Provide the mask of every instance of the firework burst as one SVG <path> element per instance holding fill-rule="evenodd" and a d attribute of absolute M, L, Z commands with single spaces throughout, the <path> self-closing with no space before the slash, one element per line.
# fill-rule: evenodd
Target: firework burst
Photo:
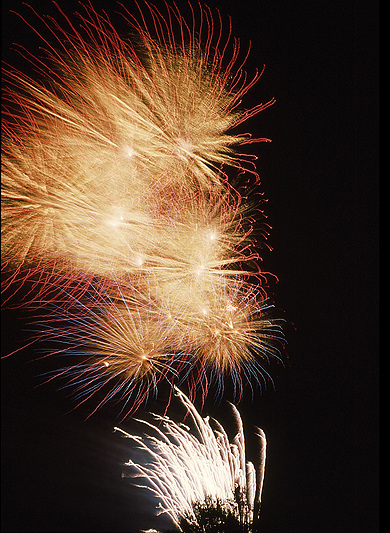
<path fill-rule="evenodd" d="M 48 339 L 55 349 L 49 348 L 43 351 L 44 357 L 66 355 L 68 364 L 64 368 L 44 374 L 44 382 L 65 377 L 66 383 L 62 388 L 72 388 L 72 394 L 78 406 L 91 399 L 95 400 L 95 406 L 89 416 L 108 401 L 114 399 L 122 403 L 121 413 L 124 418 L 129 415 L 152 394 L 157 396 L 157 387 L 162 380 L 172 384 L 177 373 L 176 367 L 180 368 L 181 350 L 172 332 L 173 323 L 161 320 L 161 313 L 151 301 L 147 301 L 133 290 L 128 289 L 125 297 L 118 286 L 110 297 L 108 287 L 91 285 L 88 290 L 79 290 L 73 286 L 69 292 L 54 286 L 55 296 L 51 300 L 36 302 L 36 306 L 45 310 L 42 315 L 36 314 L 33 323 L 33 329 L 36 333 L 35 340 L 42 341 Z"/>
<path fill-rule="evenodd" d="M 2 176 L 2 246 L 3 266 L 14 271 L 6 277 L 5 288 L 19 287 L 28 279 L 32 284 L 22 303 L 53 310 L 40 335 L 66 345 L 53 351 L 76 356 L 79 360 L 66 371 L 81 403 L 106 389 L 100 404 L 116 396 L 137 406 L 161 380 L 187 382 L 192 396 L 199 386 L 206 395 L 209 383 L 215 382 L 221 395 L 226 377 L 230 375 L 239 397 L 245 381 L 269 379 L 263 364 L 271 357 L 280 358 L 277 344 L 282 338 L 279 321 L 267 316 L 270 308 L 253 231 L 254 219 L 243 196 L 227 176 L 233 170 L 246 182 L 258 179 L 253 157 L 239 152 L 240 145 L 269 140 L 235 132 L 238 125 L 272 104 L 273 100 L 249 109 L 242 108 L 242 99 L 262 75 L 258 70 L 251 77 L 243 70 L 250 49 L 242 51 L 239 40 L 232 37 L 230 20 L 225 31 L 220 14 L 200 5 L 191 9 L 191 22 L 186 22 L 175 5 L 167 8 L 165 17 L 148 2 L 137 18 L 122 5 L 122 14 L 131 32 L 131 40 L 121 37 L 106 14 L 97 14 L 89 3 L 82 6 L 74 24 L 63 12 L 64 28 L 52 18 L 38 17 L 43 27 L 41 34 L 48 61 L 21 50 L 44 82 L 40 82 L 8 65 L 5 70 Z M 42 37 L 46 31 L 54 42 Z"/>
<path fill-rule="evenodd" d="M 240 527 L 239 531 L 251 531 L 253 523 L 257 520 L 260 506 L 265 465 L 266 440 L 263 430 L 257 430 L 260 446 L 260 450 L 257 467 L 246 459 L 245 442 L 242 420 L 237 409 L 231 405 L 238 432 L 231 443 L 224 428 L 215 420 L 201 417 L 194 406 L 182 392 L 175 388 L 175 392 L 187 411 L 190 419 L 188 423 L 192 425 L 192 433 L 187 425 L 178 424 L 168 417 L 155 415 L 156 425 L 143 420 L 138 421 L 147 426 L 147 433 L 144 437 L 132 435 L 116 426 L 115 431 L 119 431 L 127 438 L 132 439 L 149 458 L 145 464 L 137 463 L 131 459 L 125 464 L 135 472 L 130 477 L 143 478 L 147 484 L 141 486 L 151 491 L 160 501 L 158 508 L 160 513 L 166 513 L 180 530 L 185 522 L 192 526 L 198 526 L 199 511 L 203 506 L 218 509 L 222 517 L 231 517 Z"/>
<path fill-rule="evenodd" d="M 45 376 L 45 381 L 61 377 L 66 380 L 65 388 L 72 387 L 78 405 L 93 398 L 98 408 L 112 398 L 121 401 L 123 418 L 132 413 L 152 394 L 157 395 L 158 387 L 164 383 L 170 386 L 185 383 L 192 398 L 201 390 L 204 401 L 211 384 L 216 387 L 216 398 L 220 398 L 228 381 L 232 381 L 234 399 L 241 399 L 244 383 L 272 380 L 265 367 L 270 358 L 281 359 L 276 341 L 282 341 L 282 330 L 278 320 L 267 317 L 271 304 L 261 299 L 256 304 L 256 292 L 237 281 L 234 286 L 229 279 L 224 292 L 194 295 L 187 303 L 153 298 L 154 287 L 145 288 L 146 279 L 142 276 L 137 279 L 130 279 L 128 285 L 115 283 L 89 284 L 70 285 L 68 289 L 54 287 L 51 299 L 35 301 L 37 315 L 33 321 L 36 341 L 49 340 L 56 348 L 45 350 L 44 355 L 66 355 L 72 363 Z M 45 312 L 39 317 L 39 308 L 44 308 Z M 49 292 L 46 283 L 45 294 Z"/>
<path fill-rule="evenodd" d="M 226 132 L 266 106 L 258 106 L 251 110 L 239 110 L 238 106 L 243 96 L 258 79 L 258 72 L 250 81 L 242 67 L 246 57 L 239 59 L 239 42 L 229 37 L 222 43 L 222 24 L 217 32 L 210 10 L 199 7 L 199 29 L 194 18 L 192 28 L 186 24 L 177 9 L 169 8 L 167 22 L 154 7 L 147 5 L 153 20 L 153 30 L 141 25 L 126 11 L 127 20 L 143 44 L 144 56 L 141 60 L 131 42 L 120 39 L 107 18 L 97 14 L 90 6 L 84 6 L 85 14 L 79 15 L 86 37 L 73 25 L 68 32 L 55 23 L 56 47 L 45 42 L 51 65 L 29 58 L 50 83 L 41 84 L 11 67 L 4 72 L 7 83 L 5 99 L 9 106 L 11 121 L 4 123 L 3 186 L 3 256 L 18 263 L 65 257 L 80 267 L 86 267 L 95 273 L 134 269 L 145 255 L 155 256 L 156 243 L 164 241 L 159 229 L 167 223 L 158 217 L 161 207 L 153 208 L 159 197 L 166 205 L 167 189 L 178 188 L 185 191 L 215 188 L 214 194 L 225 194 L 228 186 L 221 169 L 223 165 L 242 166 L 241 156 L 233 151 L 233 147 L 248 141 L 248 136 L 226 134 Z M 182 40 L 177 41 L 173 26 L 175 20 Z M 41 18 L 52 32 L 50 24 Z"/>

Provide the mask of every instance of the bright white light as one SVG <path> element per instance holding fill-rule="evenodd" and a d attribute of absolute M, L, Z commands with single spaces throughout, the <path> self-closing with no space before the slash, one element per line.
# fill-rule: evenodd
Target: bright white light
<path fill-rule="evenodd" d="M 185 139 L 179 139 L 178 141 L 179 149 L 187 156 L 192 156 L 193 148 L 193 146 L 191 142 Z"/>
<path fill-rule="evenodd" d="M 125 157 L 131 158 L 133 157 L 135 153 L 133 149 L 129 146 L 124 146 L 122 149 L 122 153 L 123 153 Z"/>
<path fill-rule="evenodd" d="M 217 237 L 217 236 L 216 232 L 210 231 L 209 235 L 208 236 L 209 240 L 211 241 L 215 241 Z"/>
<path fill-rule="evenodd" d="M 196 269 L 196 273 L 198 277 L 199 276 L 203 273 L 204 269 L 204 267 L 201 263 Z"/>
<path fill-rule="evenodd" d="M 237 433 L 231 443 L 225 429 L 215 420 L 201 417 L 189 399 L 175 387 L 176 395 L 188 411 L 190 423 L 196 431 L 190 432 L 188 425 L 178 424 L 166 416 L 153 415 L 157 421 L 156 425 L 143 420 L 138 420 L 151 430 L 152 435 L 140 436 L 132 435 L 117 427 L 113 428 L 137 443 L 140 449 L 145 451 L 151 458 L 144 464 L 136 463 L 131 459 L 125 464 L 138 472 L 134 477 L 146 479 L 147 484 L 141 486 L 152 491 L 159 500 L 159 514 L 164 513 L 168 514 L 174 523 L 179 527 L 180 518 L 184 516 L 196 522 L 193 507 L 194 503 L 202 503 L 208 501 L 221 503 L 224 511 L 233 513 L 237 520 L 253 523 L 255 509 L 259 508 L 264 474 L 266 440 L 263 432 L 259 429 L 260 447 L 260 460 L 257 472 L 254 465 L 246 460 L 245 443 L 242 420 L 235 406 L 231 405 L 237 428 Z"/>
<path fill-rule="evenodd" d="M 142 256 L 140 255 L 136 255 L 134 258 L 134 264 L 138 266 L 142 266 L 144 262 L 144 260 Z"/>

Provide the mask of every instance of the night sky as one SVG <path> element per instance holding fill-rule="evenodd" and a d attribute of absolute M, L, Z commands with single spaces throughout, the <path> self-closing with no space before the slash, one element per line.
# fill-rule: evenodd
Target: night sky
<path fill-rule="evenodd" d="M 234 35 L 253 45 L 247 70 L 266 65 L 265 74 L 245 100 L 248 106 L 276 98 L 276 104 L 249 121 L 245 127 L 257 137 L 270 137 L 273 143 L 255 146 L 263 191 L 268 199 L 265 209 L 273 229 L 269 241 L 274 250 L 264 253 L 263 268 L 276 274 L 280 281 L 271 288 L 276 302 L 286 320 L 287 349 L 284 366 L 273 364 L 269 369 L 276 387 L 256 393 L 252 403 L 250 392 L 239 406 L 245 425 L 250 459 L 256 451 L 252 439 L 254 425 L 263 428 L 269 440 L 261 519 L 263 533 L 337 533 L 378 531 L 377 511 L 378 387 L 378 127 L 377 2 L 344 1 L 215 1 L 206 3 L 219 7 L 224 17 L 232 16 Z M 2 531 L 134 532 L 151 527 L 167 528 L 171 523 L 154 517 L 154 500 L 145 490 L 132 488 L 127 480 L 121 478 L 122 465 L 129 457 L 129 443 L 112 432 L 119 408 L 113 403 L 86 421 L 87 409 L 75 409 L 65 390 L 57 391 L 59 383 L 37 387 L 39 374 L 56 368 L 57 360 L 32 361 L 38 355 L 29 348 L 2 361 Z M 3 1 L 3 58 L 18 66 L 18 55 L 8 50 L 12 42 L 37 46 L 30 30 L 9 9 L 24 13 L 33 24 L 34 18 L 20 0 Z M 7 310 L 2 313 L 2 356 L 10 352 L 27 339 L 26 318 L 21 312 Z M 229 424 L 226 403 L 216 404 L 210 396 L 203 412 Z M 56 12 L 47 0 L 29 1 L 43 14 Z M 74 1 L 59 1 L 65 12 L 72 12 L 78 4 Z M 112 12 L 113 2 L 100 0 L 93 3 Z M 137 427 L 133 421 L 125 421 L 120 426 L 127 430 Z M 151 403 L 147 409 L 162 409 L 164 392 L 160 403 Z"/>

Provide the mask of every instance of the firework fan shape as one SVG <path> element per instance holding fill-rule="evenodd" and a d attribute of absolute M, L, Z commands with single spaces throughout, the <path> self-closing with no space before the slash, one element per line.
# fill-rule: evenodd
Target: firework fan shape
<path fill-rule="evenodd" d="M 242 145 L 269 140 L 235 132 L 234 128 L 272 104 L 273 100 L 247 109 L 241 106 L 243 97 L 261 77 L 261 70 L 250 76 L 243 69 L 250 49 L 242 51 L 239 40 L 232 37 L 230 21 L 223 29 L 220 13 L 202 5 L 190 6 L 191 18 L 186 22 L 175 4 L 164 15 L 147 2 L 137 17 L 121 5 L 132 38 L 121 37 L 106 14 L 98 14 L 88 2 L 73 22 L 61 11 L 63 26 L 52 18 L 37 17 L 44 30 L 34 30 L 43 40 L 47 59 L 35 58 L 24 48 L 20 52 L 31 62 L 42 83 L 8 65 L 5 69 L 2 175 L 2 258 L 7 274 L 4 289 L 16 289 L 28 281 L 32 288 L 24 295 L 23 306 L 51 309 L 51 318 L 45 317 L 41 336 L 66 344 L 55 351 L 79 357 L 79 362 L 56 374 L 68 376 L 81 403 L 105 389 L 98 406 L 116 395 L 137 407 L 163 379 L 169 383 L 187 381 L 192 396 L 199 387 L 204 395 L 213 381 L 222 395 L 225 378 L 230 375 L 239 397 L 244 382 L 269 378 L 264 366 L 270 357 L 280 357 L 278 345 L 283 339 L 279 321 L 269 317 L 269 304 L 253 233 L 254 217 L 238 188 L 228 179 L 228 169 L 241 176 L 240 180 L 258 179 L 253 156 L 239 152 Z"/>
<path fill-rule="evenodd" d="M 234 405 L 231 406 L 238 432 L 231 443 L 225 430 L 220 423 L 207 417 L 203 419 L 190 401 L 179 389 L 175 388 L 175 393 L 187 410 L 192 430 L 184 424 L 178 424 L 166 416 L 153 415 L 158 423 L 156 425 L 144 420 L 138 420 L 148 428 L 145 436 L 133 435 L 117 427 L 115 431 L 119 431 L 127 438 L 132 439 L 149 458 L 147 462 L 141 464 L 130 459 L 125 465 L 131 468 L 130 477 L 144 479 L 146 484 L 138 485 L 151 491 L 159 500 L 159 514 L 163 513 L 168 515 L 179 529 L 183 530 L 186 523 L 196 530 L 203 524 L 199 524 L 199 515 L 202 509 L 213 509 L 218 512 L 222 520 L 232 520 L 240 527 L 233 529 L 249 533 L 258 518 L 260 508 L 266 456 L 266 439 L 263 431 L 257 428 L 257 435 L 259 439 L 259 455 L 256 467 L 246 459 L 244 431 L 240 414 Z M 209 527 L 201 531 L 213 530 Z"/>

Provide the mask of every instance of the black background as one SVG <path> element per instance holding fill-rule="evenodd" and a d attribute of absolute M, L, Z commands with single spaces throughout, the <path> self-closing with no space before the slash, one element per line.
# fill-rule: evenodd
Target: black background
<path fill-rule="evenodd" d="M 249 455 L 255 450 L 251 437 L 254 424 L 264 429 L 269 440 L 262 512 L 262 532 L 313 533 L 377 532 L 378 476 L 378 404 L 378 229 L 378 61 L 377 57 L 378 17 L 376 2 L 342 1 L 247 1 L 242 2 L 214 1 L 207 4 L 219 7 L 224 17 L 232 16 L 234 34 L 244 42 L 253 41 L 248 70 L 267 65 L 262 79 L 248 96 L 247 102 L 255 104 L 275 96 L 277 103 L 246 124 L 255 136 L 268 136 L 274 142 L 256 147 L 262 187 L 268 200 L 266 211 L 273 229 L 269 241 L 275 251 L 264 255 L 264 269 L 276 273 L 280 280 L 274 288 L 276 302 L 292 325 L 286 329 L 289 343 L 285 368 L 274 366 L 270 369 L 276 385 L 251 399 L 249 395 L 239 407 L 246 426 Z M 35 388 L 38 374 L 54 367 L 52 362 L 31 362 L 33 352 L 27 349 L 2 361 L 2 531 L 138 531 L 142 528 L 169 526 L 169 522 L 154 518 L 152 497 L 121 478 L 122 464 L 128 457 L 128 444 L 113 433 L 115 405 L 86 420 L 82 409 L 65 414 L 72 406 L 64 391 L 56 392 L 56 384 Z M 10 8 L 25 14 L 34 25 L 34 18 L 20 0 L 3 1 L 3 58 L 17 66 L 17 54 L 9 51 L 12 42 L 35 46 L 32 31 L 16 16 L 8 13 Z M 11 352 L 26 335 L 20 313 L 3 311 L 2 329 L 3 355 Z M 204 410 L 225 421 L 226 404 L 215 405 L 209 400 Z M 56 12 L 47 0 L 30 2 L 41 14 Z M 76 8 L 77 2 L 59 2 L 67 14 Z M 93 4 L 113 12 L 114 3 L 99 1 Z M 131 428 L 131 420 L 121 426 Z"/>

